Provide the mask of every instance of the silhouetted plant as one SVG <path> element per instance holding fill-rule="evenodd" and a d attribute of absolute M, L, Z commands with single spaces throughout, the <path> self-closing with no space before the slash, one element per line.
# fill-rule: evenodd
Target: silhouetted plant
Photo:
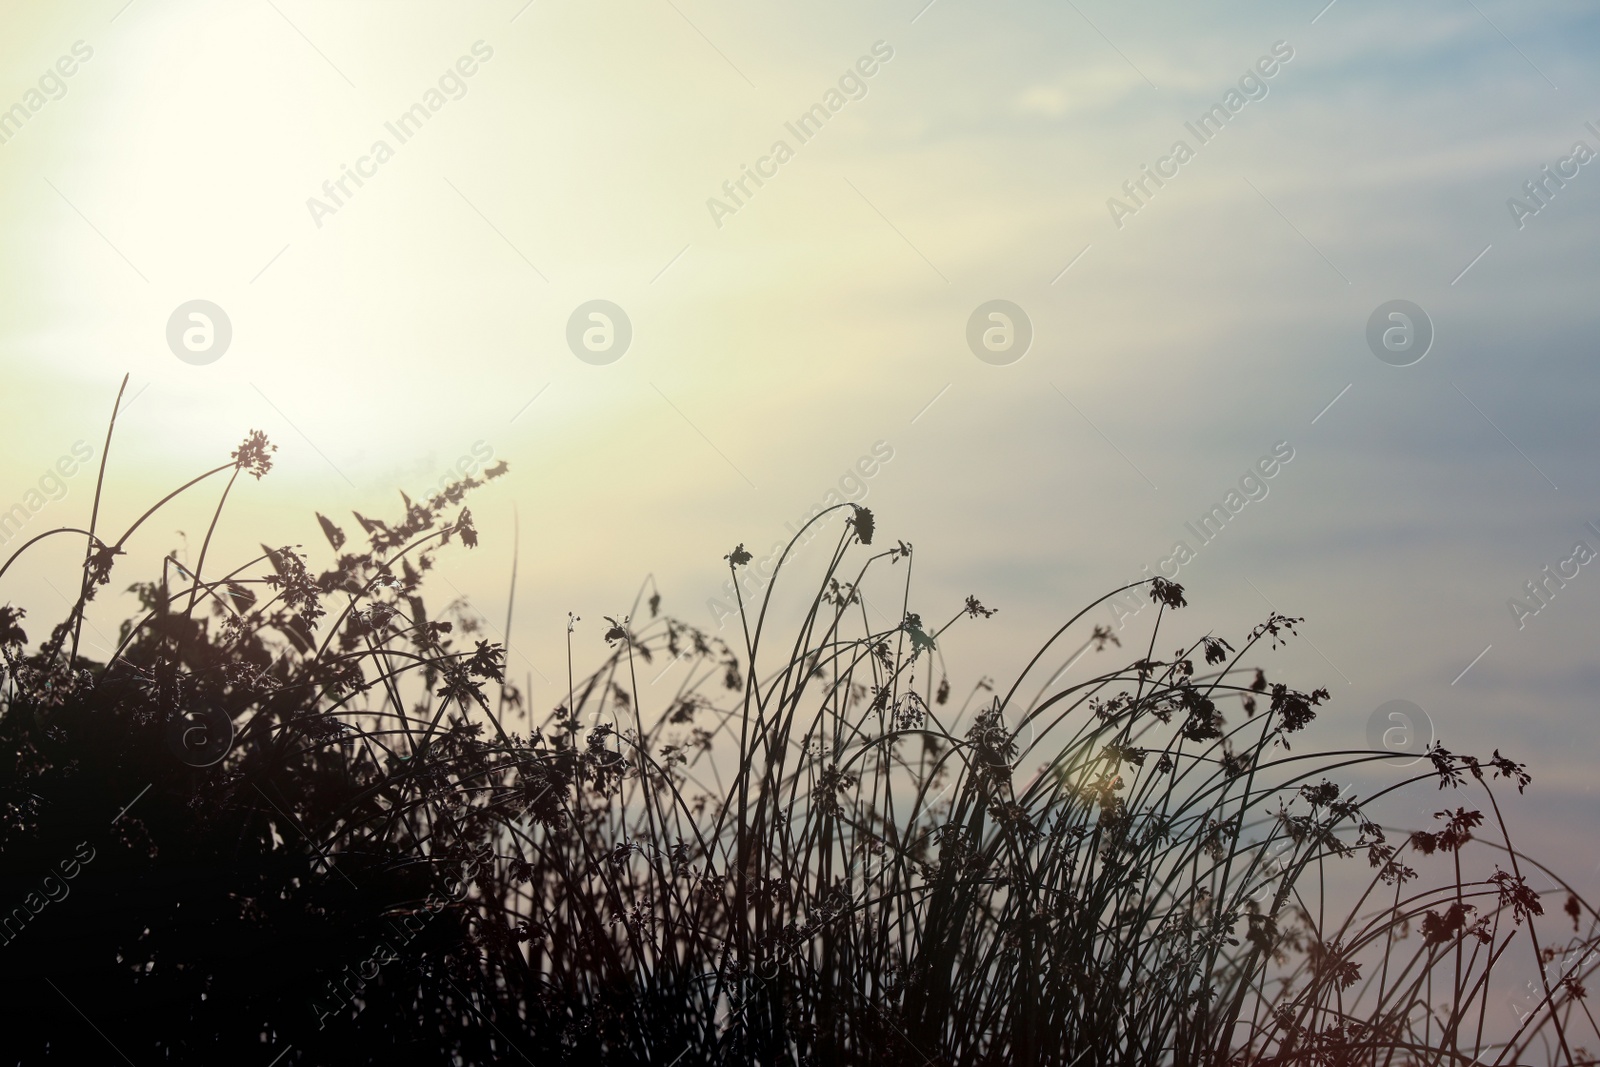
<path fill-rule="evenodd" d="M 1238 644 L 1204 633 L 1164 659 L 1154 650 L 1185 591 L 1160 577 L 1142 584 L 1158 611 L 1134 661 L 1069 684 L 1047 666 L 1121 645 L 1083 609 L 1058 630 L 1003 693 L 985 679 L 955 708 L 941 653 L 958 624 L 995 615 L 973 596 L 938 626 L 910 610 L 912 546 L 875 549 L 872 512 L 840 504 L 844 525 L 808 602 L 782 624 L 773 584 L 742 610 L 739 649 L 660 611 L 659 592 L 606 621 L 602 663 L 582 677 L 569 668 L 578 620 L 568 622 L 568 699 L 537 721 L 466 610 L 429 614 L 422 589 L 442 545 L 475 545 L 465 478 L 387 523 L 357 515 L 366 548 L 318 514 L 334 560 L 318 574 L 298 547 L 276 547 L 220 576 L 205 573 L 209 532 L 192 573 L 168 557 L 159 578 L 132 586 L 142 607 L 103 664 L 78 654 L 85 609 L 152 508 L 114 543 L 83 529 L 86 551 L 78 602 L 32 653 L 20 611 L 0 608 L 0 842 L 5 900 L 23 908 L 0 949 L 19 1062 L 104 1062 L 110 1042 L 136 1062 L 433 1062 L 1123 1064 L 1589 1063 L 1596 1034 L 1582 985 L 1594 968 L 1595 912 L 1568 889 L 1563 910 L 1574 936 L 1552 942 L 1532 876 L 1565 885 L 1510 844 L 1492 784 L 1528 785 L 1527 771 L 1498 752 L 1484 762 L 1434 745 L 1421 769 L 1361 795 L 1329 779 L 1392 754 L 1290 750 L 1330 697 L 1273 680 L 1249 658 L 1292 638 L 1297 620 L 1274 613 Z M 1396 831 L 1372 814 L 1391 793 L 1428 785 L 1481 792 L 1483 809 L 1452 799 L 1430 830 Z M 1540 971 L 1514 1026 L 1495 979 L 1514 950 Z M 177 490 L 216 476 L 268 473 L 272 446 L 254 431 L 231 459 Z M 886 568 L 896 579 L 899 621 L 872 626 L 866 589 L 881 589 Z M 647 710 L 643 671 L 678 681 Z M 738 590 L 752 556 L 740 545 L 724 557 Z"/>

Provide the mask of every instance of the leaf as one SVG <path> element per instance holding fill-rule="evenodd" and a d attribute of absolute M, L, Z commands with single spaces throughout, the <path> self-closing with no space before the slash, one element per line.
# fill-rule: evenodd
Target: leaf
<path fill-rule="evenodd" d="M 236 611 L 241 613 L 249 611 L 254 605 L 257 599 L 255 594 L 250 590 L 237 582 L 230 581 L 225 584 Z"/>
<path fill-rule="evenodd" d="M 307 654 L 315 651 L 316 647 L 315 635 L 303 619 L 298 616 L 291 616 L 278 627 L 297 651 L 302 654 Z"/>
<path fill-rule="evenodd" d="M 8 604 L 0 607 L 0 644 L 6 644 L 25 645 L 28 640 L 26 634 L 18 624 L 25 614 L 25 610 Z"/>
<path fill-rule="evenodd" d="M 342 548 L 346 541 L 346 536 L 340 528 L 318 511 L 316 515 L 323 532 L 336 552 Z"/>
<path fill-rule="evenodd" d="M 273 549 L 263 543 L 260 547 L 273 566 L 278 576 L 282 578 L 286 576 L 286 572 L 285 565 L 282 558 L 283 549 Z"/>
<path fill-rule="evenodd" d="M 382 522 L 378 520 L 372 520 L 365 517 L 358 512 L 352 512 L 362 527 L 364 531 L 370 535 L 376 532 L 388 533 L 388 527 Z"/>

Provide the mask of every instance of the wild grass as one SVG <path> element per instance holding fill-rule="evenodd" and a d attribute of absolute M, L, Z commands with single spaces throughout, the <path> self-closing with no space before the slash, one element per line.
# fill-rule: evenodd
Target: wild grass
<path fill-rule="evenodd" d="M 1262 665 L 1300 621 L 1274 613 L 1236 642 L 1199 630 L 1168 655 L 1184 589 L 1160 578 L 1138 586 L 1156 609 L 1139 648 L 1125 651 L 1086 606 L 1051 635 L 1009 686 L 978 682 L 957 706 L 941 655 L 964 627 L 1001 625 L 975 597 L 929 623 L 913 609 L 912 546 L 879 546 L 872 512 L 844 504 L 811 520 L 838 533 L 807 597 L 782 600 L 797 566 L 785 555 L 760 599 L 743 604 L 734 646 L 664 613 L 656 591 L 606 623 L 599 667 L 571 669 L 596 649 L 592 627 L 568 624 L 568 698 L 536 717 L 461 604 L 430 614 L 423 587 L 446 545 L 476 545 L 464 478 L 388 523 L 357 516 L 364 546 L 318 515 L 333 560 L 320 574 L 296 547 L 274 547 L 221 573 L 207 570 L 215 516 L 192 570 L 166 557 L 159 577 L 130 587 L 142 604 L 103 663 L 78 651 L 88 607 L 145 521 L 175 496 L 225 479 L 216 515 L 241 478 L 270 470 L 272 446 L 254 432 L 230 458 L 170 494 L 113 541 L 100 524 L 108 435 L 90 526 L 41 534 L 0 564 L 0 577 L 43 537 L 81 538 L 86 547 L 76 603 L 31 652 L 20 610 L 0 608 L 0 815 L 8 1048 L 19 1062 L 214 1062 L 1063 1064 L 1589 1064 L 1598 1034 L 1583 991 L 1595 964 L 1596 911 L 1511 842 L 1499 805 L 1530 776 L 1500 752 L 1481 760 L 1437 746 L 1404 773 L 1383 753 L 1292 748 L 1330 699 L 1279 680 Z M 1434 824 L 1397 830 L 1376 817 L 1391 798 L 1418 789 L 1440 796 Z M 96 853 L 70 880 L 56 870 L 81 840 Z M 752 560 L 741 545 L 724 557 L 737 589 Z M 1062 666 L 1109 657 L 1128 661 L 1071 675 Z M 872 624 L 871 603 L 899 602 L 894 621 Z"/>

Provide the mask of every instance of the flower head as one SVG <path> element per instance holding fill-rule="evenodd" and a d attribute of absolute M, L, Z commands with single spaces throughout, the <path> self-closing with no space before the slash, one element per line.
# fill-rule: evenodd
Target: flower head
<path fill-rule="evenodd" d="M 277 446 L 270 444 L 264 432 L 252 429 L 245 440 L 231 455 L 236 467 L 245 470 L 258 480 L 272 468 L 271 453 L 277 451 Z"/>

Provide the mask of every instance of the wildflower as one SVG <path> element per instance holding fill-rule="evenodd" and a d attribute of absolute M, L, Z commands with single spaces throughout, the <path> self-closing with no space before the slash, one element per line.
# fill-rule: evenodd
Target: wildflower
<path fill-rule="evenodd" d="M 1151 580 L 1151 595 L 1158 601 L 1170 608 L 1174 609 L 1186 606 L 1186 601 L 1183 595 L 1183 587 L 1179 584 L 1160 577 L 1156 577 Z"/>
<path fill-rule="evenodd" d="M 1518 764 L 1502 756 L 1496 748 L 1493 756 L 1489 762 L 1495 768 L 1496 776 L 1516 780 L 1519 793 L 1523 792 L 1525 786 L 1531 782 L 1531 777 L 1526 771 L 1524 765 Z"/>
<path fill-rule="evenodd" d="M 1142 767 L 1148 754 L 1148 750 L 1140 748 L 1112 743 L 1103 747 L 1102 757 L 1111 760 L 1114 769 L 1124 760 L 1136 766 Z"/>
<path fill-rule="evenodd" d="M 1392 846 L 1381 843 L 1373 843 L 1368 850 L 1369 865 L 1379 869 L 1378 878 L 1386 885 L 1403 885 L 1405 881 L 1417 878 L 1417 872 L 1396 859 L 1396 849 Z"/>
<path fill-rule="evenodd" d="M 464 508 L 452 530 L 460 533 L 463 542 L 467 548 L 475 548 L 478 543 L 478 536 L 472 521 L 470 509 Z M 448 541 L 448 533 L 444 539 Z"/>
<path fill-rule="evenodd" d="M 1025 809 L 1015 801 L 995 802 L 990 803 L 990 813 L 1003 833 L 1028 838 L 1036 837 L 1039 833 Z"/>
<path fill-rule="evenodd" d="M 504 647 L 498 643 L 490 644 L 481 640 L 476 642 L 476 650 L 467 662 L 467 671 L 474 676 L 503 682 Z"/>
<path fill-rule="evenodd" d="M 108 584 L 110 572 L 114 564 L 115 557 L 126 554 L 119 546 L 101 543 L 91 554 L 88 564 L 88 581 L 86 590 L 92 596 L 94 586 Z"/>
<path fill-rule="evenodd" d="M 1444 852 L 1457 851 L 1471 838 L 1471 830 L 1483 822 L 1482 813 L 1459 808 L 1453 813 L 1447 811 L 1435 813 L 1435 819 L 1448 819 L 1447 827 L 1434 836 L 1438 848 Z"/>
<path fill-rule="evenodd" d="M 923 651 L 933 651 L 935 647 L 933 638 L 923 631 L 921 617 L 915 613 L 907 613 L 905 620 L 902 627 L 911 639 L 913 660 Z"/>
<path fill-rule="evenodd" d="M 859 594 L 854 584 L 847 582 L 841 583 L 835 578 L 830 578 L 827 590 L 823 594 L 822 598 L 824 602 L 839 607 L 845 607 L 859 602 Z"/>
<path fill-rule="evenodd" d="M 966 600 L 964 609 L 970 617 L 976 618 L 981 614 L 984 618 L 992 617 L 999 609 L 987 609 L 979 602 L 975 596 L 969 595 Z"/>
<path fill-rule="evenodd" d="M 1443 747 L 1442 743 L 1436 741 L 1425 753 L 1434 765 L 1435 772 L 1440 777 L 1439 788 L 1443 789 L 1447 785 L 1458 788 L 1464 781 L 1460 769 L 1454 765 L 1452 753 Z"/>
<path fill-rule="evenodd" d="M 1332 782 L 1325 780 L 1315 786 L 1302 786 L 1299 791 L 1302 797 L 1306 799 L 1314 808 L 1331 805 L 1338 798 L 1340 791 L 1338 786 Z"/>
<path fill-rule="evenodd" d="M 1248 931 L 1245 937 L 1263 953 L 1271 952 L 1278 938 L 1276 923 L 1271 916 L 1253 913 L 1248 916 Z"/>
<path fill-rule="evenodd" d="M 1345 951 L 1337 940 L 1331 943 L 1323 942 L 1313 942 L 1310 947 L 1310 962 L 1313 970 L 1320 974 L 1325 974 L 1342 990 L 1356 983 L 1360 977 L 1360 968 L 1358 964 L 1346 958 Z"/>
<path fill-rule="evenodd" d="M 1451 904 L 1443 914 L 1430 911 L 1424 914 L 1422 925 L 1425 945 L 1430 946 L 1446 943 L 1464 931 L 1468 913 L 1477 910 L 1471 905 L 1458 902 Z"/>
<path fill-rule="evenodd" d="M 1223 720 L 1212 701 L 1196 694 L 1192 690 L 1184 689 L 1185 703 L 1190 709 L 1190 714 L 1182 729 L 1183 736 L 1188 739 L 1197 741 L 1212 740 L 1222 737 Z"/>
<path fill-rule="evenodd" d="M 824 769 L 819 777 L 814 793 L 818 798 L 820 806 L 825 813 L 836 815 L 842 814 L 842 808 L 838 800 L 838 795 L 856 787 L 858 780 L 855 775 L 842 771 L 835 765 L 831 765 Z"/>
<path fill-rule="evenodd" d="M 1204 658 L 1208 664 L 1216 664 L 1225 661 L 1228 653 L 1234 650 L 1225 639 L 1207 637 L 1202 639 L 1202 643 L 1204 650 Z"/>
<path fill-rule="evenodd" d="M 314 625 L 323 613 L 320 589 L 307 572 L 304 558 L 288 546 L 275 550 L 263 545 L 263 549 L 276 573 L 264 579 L 268 586 L 279 590 L 286 606 L 298 612 L 306 626 Z"/>
<path fill-rule="evenodd" d="M 864 545 L 870 545 L 874 534 L 875 522 L 873 514 L 870 509 L 853 504 L 854 514 L 850 521 L 860 542 Z"/>
<path fill-rule="evenodd" d="M 1499 902 L 1502 907 L 1508 906 L 1512 908 L 1515 921 L 1518 925 L 1531 915 L 1544 915 L 1539 894 L 1525 884 L 1525 878 L 1507 873 L 1497 868 L 1495 873 L 1488 879 L 1497 885 L 1499 892 Z"/>
<path fill-rule="evenodd" d="M 1291 733 L 1302 729 L 1315 719 L 1316 714 L 1313 708 L 1329 698 L 1330 694 L 1325 688 L 1319 689 L 1308 695 L 1291 690 L 1279 682 L 1272 687 L 1270 711 L 1282 715 L 1282 732 Z"/>
<path fill-rule="evenodd" d="M 1297 623 L 1304 622 L 1303 618 L 1288 617 L 1273 611 L 1265 622 L 1258 626 L 1251 632 L 1250 638 L 1252 642 L 1263 636 L 1271 636 L 1271 646 L 1274 650 L 1287 641 L 1281 637 L 1283 632 L 1298 635 L 1294 628 Z"/>
<path fill-rule="evenodd" d="M 895 727 L 901 730 L 919 729 L 924 726 L 928 711 L 927 707 L 921 696 L 913 690 L 908 690 L 904 698 L 897 703 L 895 715 Z"/>
<path fill-rule="evenodd" d="M 445 684 L 436 691 L 436 695 L 455 702 L 465 712 L 470 702 L 474 702 L 481 706 L 485 711 L 489 710 L 487 701 L 483 694 L 481 685 L 471 680 L 467 672 L 458 665 L 453 663 L 441 664 L 441 671 Z"/>
<path fill-rule="evenodd" d="M 231 455 L 237 468 L 245 470 L 258 480 L 270 471 L 272 464 L 271 453 L 277 451 L 277 446 L 270 444 L 264 432 L 252 429 L 244 442 Z"/>

